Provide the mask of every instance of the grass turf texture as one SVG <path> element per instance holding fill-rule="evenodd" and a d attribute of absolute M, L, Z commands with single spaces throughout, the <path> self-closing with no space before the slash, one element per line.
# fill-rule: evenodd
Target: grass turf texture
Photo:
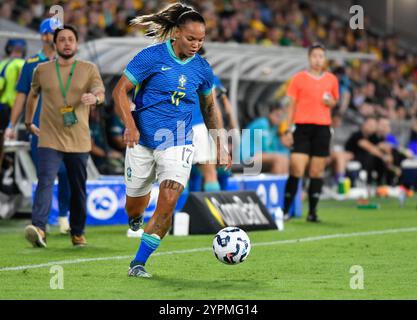
<path fill-rule="evenodd" d="M 154 275 L 152 279 L 130 278 L 126 276 L 130 258 L 62 265 L 64 272 L 64 290 L 54 290 L 50 289 L 50 267 L 12 271 L 0 271 L 0 299 L 417 299 L 417 231 L 327 239 L 309 242 L 285 243 L 266 246 L 254 246 L 246 262 L 233 266 L 224 265 L 217 261 L 211 251 L 212 236 L 166 237 L 157 252 L 201 248 L 208 248 L 204 251 L 150 257 L 146 270 Z M 69 237 L 59 235 L 55 227 L 48 238 L 48 248 L 44 250 L 31 248 L 23 236 L 24 221 L 0 221 L 0 268 L 48 263 L 54 261 L 135 255 L 139 240 L 126 237 L 127 226 L 105 227 L 88 227 L 87 232 L 88 248 L 72 248 Z M 320 217 L 324 222 L 320 224 L 305 223 L 305 218 L 293 220 L 286 224 L 284 232 L 273 231 L 249 232 L 252 244 L 318 236 L 417 227 L 417 214 L 415 197 L 401 209 L 396 200 L 377 200 L 382 208 L 378 210 L 357 210 L 354 202 L 323 201 L 320 205 Z M 349 287 L 351 278 L 350 268 L 355 265 L 363 266 L 364 273 L 364 290 L 353 290 Z"/>

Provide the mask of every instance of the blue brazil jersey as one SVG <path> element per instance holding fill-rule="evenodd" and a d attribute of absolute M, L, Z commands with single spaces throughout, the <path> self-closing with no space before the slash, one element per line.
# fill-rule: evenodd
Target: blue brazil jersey
<path fill-rule="evenodd" d="M 35 55 L 31 57 L 26 60 L 21 72 L 18 82 L 16 86 L 16 91 L 20 93 L 24 93 L 25 95 L 29 94 L 31 87 L 32 78 L 34 69 L 41 63 L 48 61 L 50 60 L 40 51 Z M 39 126 L 39 121 L 41 109 L 41 95 L 39 98 L 37 108 L 34 116 L 33 123 L 37 126 Z"/>
<path fill-rule="evenodd" d="M 133 115 L 140 134 L 139 144 L 154 149 L 164 149 L 173 146 L 192 144 L 192 128 L 191 124 L 193 109 L 199 108 L 199 95 L 207 95 L 211 93 L 213 82 L 213 72 L 207 61 L 197 54 L 183 61 L 176 56 L 170 40 L 163 43 L 156 44 L 146 48 L 137 54 L 130 62 L 124 71 L 125 76 L 136 86 L 133 101 L 136 106 Z"/>

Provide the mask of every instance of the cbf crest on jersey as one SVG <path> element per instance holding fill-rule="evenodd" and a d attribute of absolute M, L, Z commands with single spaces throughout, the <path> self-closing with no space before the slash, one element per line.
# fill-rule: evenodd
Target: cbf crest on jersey
<path fill-rule="evenodd" d="M 187 80 L 186 76 L 182 74 L 181 76 L 180 74 L 179 81 L 179 86 L 180 88 L 185 90 L 185 87 Z"/>

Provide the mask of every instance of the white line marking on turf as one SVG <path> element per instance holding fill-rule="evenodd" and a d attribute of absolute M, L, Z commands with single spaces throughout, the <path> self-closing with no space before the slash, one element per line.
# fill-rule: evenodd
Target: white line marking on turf
<path fill-rule="evenodd" d="M 280 240 L 268 242 L 253 243 L 252 246 L 268 246 L 286 244 L 292 244 L 304 242 L 309 242 L 333 239 L 357 237 L 364 236 L 381 235 L 401 233 L 417 232 L 417 227 L 411 227 L 413 228 L 390 229 L 375 231 L 336 234 L 317 236 L 296 239 L 284 240 Z M 0 271 L 15 271 L 48 267 L 55 265 L 75 264 L 87 262 L 105 261 L 112 260 L 119 260 L 132 259 L 131 255 L 127 256 L 100 257 L 96 258 L 88 258 L 50 262 L 41 264 L 28 265 L 12 267 L 6 267 L 0 268 Z M 203 248 L 196 248 L 192 249 L 158 252 L 152 255 L 154 256 L 158 256 L 178 254 L 185 254 L 199 252 L 212 251 L 211 247 L 207 247 Z"/>

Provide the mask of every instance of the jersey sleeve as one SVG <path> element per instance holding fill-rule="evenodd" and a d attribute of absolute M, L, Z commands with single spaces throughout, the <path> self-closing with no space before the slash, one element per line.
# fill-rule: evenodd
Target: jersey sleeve
<path fill-rule="evenodd" d="M 297 75 L 293 77 L 290 82 L 287 91 L 287 96 L 294 99 L 295 100 L 297 100 L 299 95 L 298 80 L 296 79 L 298 79 Z"/>
<path fill-rule="evenodd" d="M 139 52 L 129 63 L 125 69 L 123 73 L 135 86 L 141 83 L 152 74 L 152 68 L 155 62 L 152 54 L 152 50 L 150 48 L 146 48 Z"/>
<path fill-rule="evenodd" d="M 31 88 L 32 74 L 32 69 L 29 64 L 26 61 L 21 71 L 19 79 L 16 86 L 16 91 L 20 93 L 24 93 L 24 94 L 28 95 Z"/>
<path fill-rule="evenodd" d="M 204 59 L 204 64 L 203 79 L 198 89 L 198 93 L 201 95 L 209 95 L 212 91 L 214 84 L 214 75 L 211 67 Z"/>

